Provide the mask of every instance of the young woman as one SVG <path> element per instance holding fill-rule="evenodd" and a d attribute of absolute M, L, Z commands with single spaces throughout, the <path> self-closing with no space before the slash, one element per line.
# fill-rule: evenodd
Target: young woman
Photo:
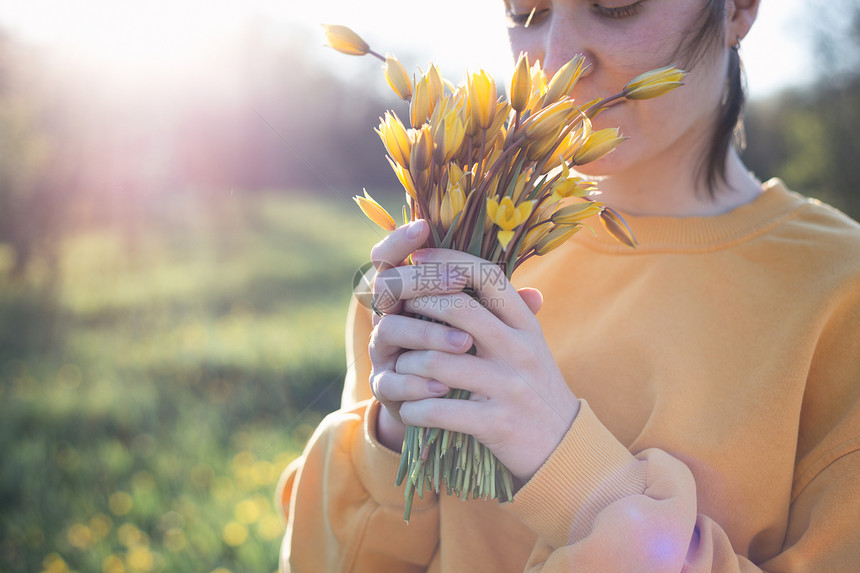
<path fill-rule="evenodd" d="M 533 259 L 514 276 L 524 289 L 467 275 L 465 283 L 494 305 L 471 304 L 462 280 L 422 282 L 422 265 L 481 269 L 481 262 L 454 251 L 421 249 L 429 230 L 422 220 L 398 229 L 372 249 L 372 259 L 383 276 L 400 276 L 403 295 L 379 317 L 354 305 L 343 409 L 325 419 L 300 459 L 284 474 L 279 500 L 290 518 L 280 568 L 295 571 L 860 571 L 860 292 L 860 226 L 835 210 L 786 190 L 777 179 L 762 185 L 746 171 L 731 142 L 743 99 L 738 46 L 755 19 L 759 0 L 506 0 L 512 49 L 542 61 L 549 73 L 580 52 L 591 66 L 576 87 L 578 101 L 613 93 L 638 73 L 672 63 L 690 70 L 685 86 L 653 101 L 619 103 L 596 118 L 596 127 L 618 126 L 630 139 L 607 157 L 587 166 L 587 174 L 600 178 L 601 200 L 623 213 L 639 243 L 635 250 L 619 245 L 602 230 L 580 234 L 547 257 Z M 403 524 L 403 490 L 393 486 L 405 424 L 446 428 L 473 434 L 513 471 L 519 489 L 510 503 L 471 501 L 429 494 L 414 503 L 410 525 Z M 441 400 L 450 387 L 471 390 L 473 400 Z M 451 327 L 406 317 L 401 309 L 437 318 Z M 412 252 L 414 267 L 400 264 Z"/>

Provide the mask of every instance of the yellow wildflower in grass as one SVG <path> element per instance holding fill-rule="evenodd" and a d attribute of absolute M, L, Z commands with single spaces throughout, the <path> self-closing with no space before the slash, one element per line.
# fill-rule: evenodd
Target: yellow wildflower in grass
<path fill-rule="evenodd" d="M 137 546 L 130 548 L 126 557 L 126 562 L 130 571 L 139 571 L 143 572 L 150 571 L 155 567 L 155 561 L 153 553 L 145 546 Z"/>
<path fill-rule="evenodd" d="M 348 27 L 340 25 L 324 25 L 323 26 L 328 43 L 327 45 L 340 52 L 349 55 L 364 55 L 369 53 L 370 49 L 367 43 L 353 31 Z"/>
<path fill-rule="evenodd" d="M 133 502 L 131 496 L 127 493 L 123 491 L 117 491 L 110 495 L 108 502 L 108 507 L 113 514 L 118 516 L 128 514 L 132 508 Z"/>
<path fill-rule="evenodd" d="M 638 76 L 632 80 L 624 87 L 623 92 L 625 98 L 632 100 L 640 100 L 653 98 L 664 94 L 680 86 L 684 85 L 682 81 L 686 74 L 685 72 L 677 68 L 671 67 L 665 67 L 646 72 Z"/>
<path fill-rule="evenodd" d="M 222 538 L 225 543 L 230 546 L 237 547 L 245 543 L 248 538 L 248 531 L 245 525 L 242 524 L 235 521 L 229 521 L 222 529 Z"/>
<path fill-rule="evenodd" d="M 102 573 L 125 573 L 126 570 L 121 558 L 116 555 L 110 555 L 103 559 L 102 564 Z"/>
<path fill-rule="evenodd" d="M 393 231 L 396 227 L 395 221 L 387 211 L 367 193 L 366 189 L 364 189 L 364 197 L 356 196 L 353 198 L 364 213 L 368 218 L 382 228 L 388 231 Z"/>
<path fill-rule="evenodd" d="M 518 59 L 515 70 L 511 80 L 510 97 L 510 102 L 511 106 L 515 111 L 520 112 L 524 111 L 528 104 L 531 93 L 531 76 L 527 54 L 521 52 Z"/>
<path fill-rule="evenodd" d="M 405 69 L 396 57 L 391 56 L 387 56 L 384 65 L 384 74 L 392 90 L 402 99 L 406 101 L 410 101 L 412 94 L 412 83 Z"/>
<path fill-rule="evenodd" d="M 612 151 L 622 142 L 627 138 L 619 135 L 619 130 L 616 128 L 607 128 L 598 131 L 592 132 L 573 157 L 573 163 L 577 165 L 581 165 L 593 162 L 603 157 Z"/>
<path fill-rule="evenodd" d="M 390 156 L 399 164 L 406 168 L 409 168 L 409 158 L 412 144 L 406 128 L 394 112 L 386 112 L 378 128 L 376 131 L 383 143 Z"/>
<path fill-rule="evenodd" d="M 525 201 L 516 206 L 510 197 L 504 197 L 500 202 L 493 198 L 487 200 L 487 213 L 491 221 L 501 229 L 497 234 L 497 238 L 503 250 L 506 250 L 510 242 L 514 236 L 514 231 L 517 227 L 526 222 L 533 209 L 535 201 Z"/>

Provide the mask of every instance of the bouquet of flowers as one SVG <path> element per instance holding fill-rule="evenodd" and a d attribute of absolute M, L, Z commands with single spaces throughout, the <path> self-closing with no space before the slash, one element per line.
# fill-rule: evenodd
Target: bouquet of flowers
<path fill-rule="evenodd" d="M 572 168 L 592 162 L 611 152 L 625 139 L 616 128 L 592 130 L 591 118 L 619 99 L 638 100 L 659 96 L 683 84 L 684 71 L 670 67 L 653 70 L 634 78 L 617 94 L 579 104 L 571 94 L 584 69 L 584 57 L 578 54 L 549 79 L 537 61 L 531 66 L 525 53 L 519 56 L 507 98 L 498 96 L 494 79 L 483 69 L 470 74 L 465 82 L 457 86 L 444 79 L 435 65 L 411 78 L 395 56 L 382 57 L 348 27 L 324 26 L 330 46 L 345 54 L 375 56 L 384 62 L 383 71 L 392 90 L 409 104 L 408 127 L 393 111 L 385 112 L 377 131 L 386 149 L 388 162 L 405 190 L 404 223 L 421 218 L 428 221 L 431 231 L 427 246 L 460 250 L 498 264 L 508 279 L 522 262 L 556 249 L 584 226 L 585 219 L 595 216 L 616 239 L 634 248 L 636 240 L 621 216 L 594 198 L 598 185 L 574 174 Z M 422 498 L 426 489 L 439 493 L 443 486 L 449 495 L 507 501 L 513 498 L 512 474 L 474 437 L 436 428 L 407 427 L 396 484 L 407 481 L 405 519 L 408 523 L 415 492 Z M 388 231 L 396 229 L 395 219 L 366 192 L 354 199 L 371 220 Z M 452 389 L 446 398 L 469 399 L 469 392 Z"/>

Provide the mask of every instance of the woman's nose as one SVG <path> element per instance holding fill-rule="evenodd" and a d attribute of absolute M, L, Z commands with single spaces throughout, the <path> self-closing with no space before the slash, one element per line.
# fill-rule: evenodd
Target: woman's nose
<path fill-rule="evenodd" d="M 582 54 L 585 58 L 586 69 L 581 76 L 585 77 L 593 72 L 596 62 L 595 56 L 591 50 L 586 33 L 578 29 L 572 18 L 567 18 L 563 11 L 558 10 L 549 24 L 544 40 L 543 53 L 543 67 L 549 77 L 578 54 Z"/>

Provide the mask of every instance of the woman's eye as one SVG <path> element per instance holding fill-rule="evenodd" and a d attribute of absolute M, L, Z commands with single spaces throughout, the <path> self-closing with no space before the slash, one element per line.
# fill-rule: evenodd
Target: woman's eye
<path fill-rule="evenodd" d="M 643 0 L 638 1 L 628 5 L 616 7 L 611 7 L 603 6 L 597 3 L 593 4 L 594 9 L 601 15 L 608 18 L 619 19 L 633 16 L 639 13 L 642 7 Z"/>
<path fill-rule="evenodd" d="M 513 28 L 526 28 L 537 23 L 548 14 L 549 10 L 547 9 L 542 9 L 532 8 L 531 10 L 523 12 L 517 12 L 512 9 L 506 10 L 506 16 L 508 27 Z"/>

